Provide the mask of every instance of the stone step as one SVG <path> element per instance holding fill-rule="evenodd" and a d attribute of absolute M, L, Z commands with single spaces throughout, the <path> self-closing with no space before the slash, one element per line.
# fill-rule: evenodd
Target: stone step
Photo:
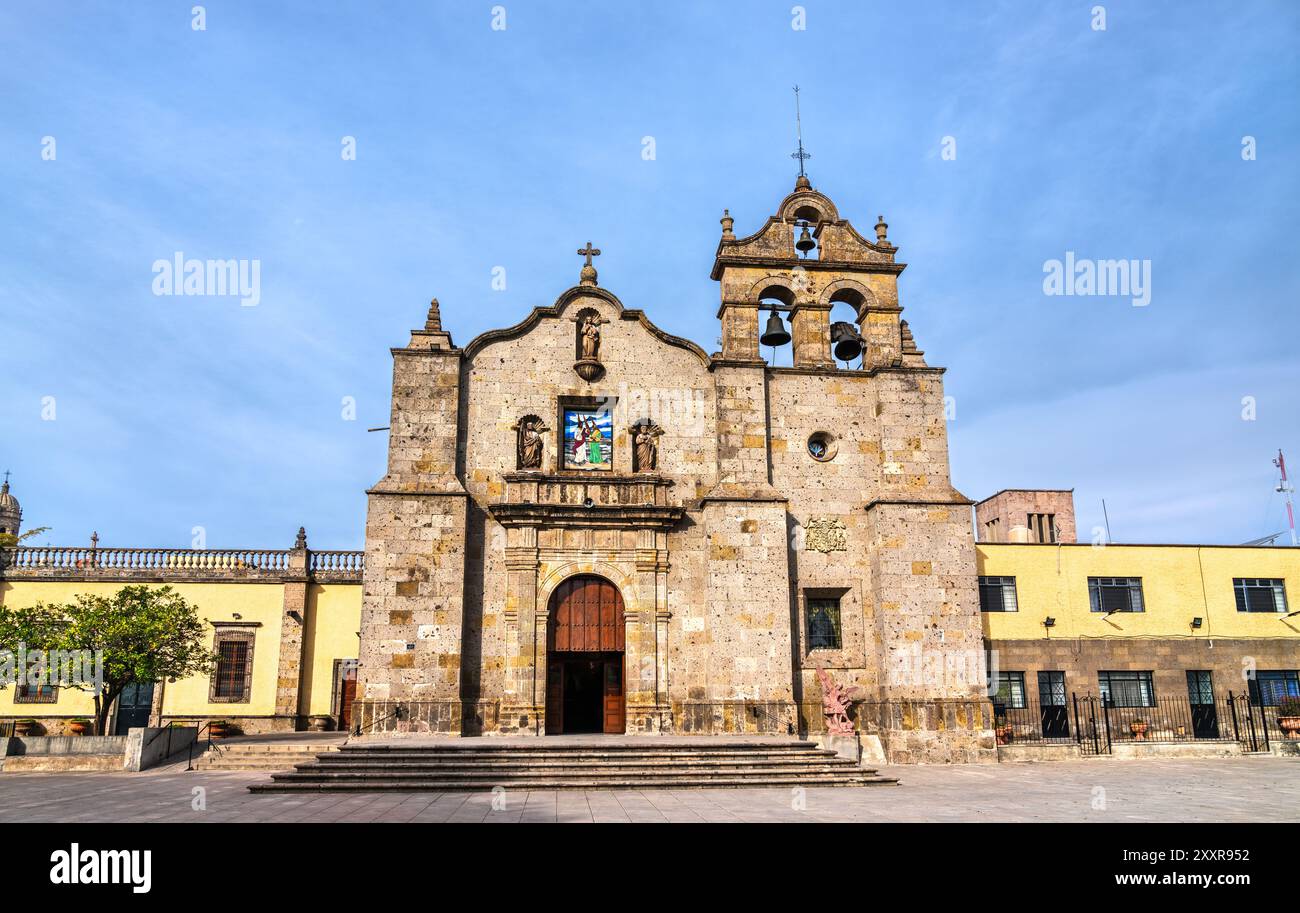
<path fill-rule="evenodd" d="M 511 781 L 509 785 L 512 790 L 633 789 L 753 788 L 806 786 L 857 787 L 896 784 L 896 779 L 876 776 L 842 777 L 786 775 L 747 776 L 740 777 L 709 777 L 685 776 L 674 778 L 648 778 L 634 777 L 603 779 L 564 777 L 535 778 Z M 427 792 L 488 791 L 501 784 L 436 779 L 390 780 L 379 783 L 370 780 L 306 781 L 276 779 L 270 782 L 250 785 L 248 790 L 261 793 L 343 791 L 404 791 Z"/>
<path fill-rule="evenodd" d="M 512 789 L 613 789 L 784 786 L 861 786 L 896 782 L 806 741 L 726 739 L 692 744 L 678 740 L 656 743 L 652 740 L 616 741 L 471 743 L 449 741 L 354 743 L 295 762 L 291 770 L 274 771 L 269 781 L 249 786 L 255 792 L 310 790 L 430 791 Z"/>
<path fill-rule="evenodd" d="M 636 758 L 691 759 L 716 759 L 751 758 L 790 759 L 839 757 L 835 752 L 815 749 L 798 751 L 777 752 L 661 750 L 656 751 L 648 750 L 609 752 L 596 750 L 579 752 L 527 751 L 520 750 L 457 752 L 437 750 L 389 752 L 370 752 L 345 749 L 331 754 L 328 760 L 332 763 L 363 758 L 380 762 L 441 758 L 453 763 L 474 763 L 492 761 L 501 761 L 507 763 L 521 763 L 537 759 L 577 760 L 581 759 L 608 760 Z"/>
<path fill-rule="evenodd" d="M 536 759 L 516 761 L 495 759 L 467 762 L 456 759 L 357 760 L 346 758 L 323 757 L 319 759 L 306 759 L 292 766 L 325 771 L 376 770 L 460 770 L 464 769 L 487 770 L 604 769 L 618 770 L 637 769 L 655 770 L 680 768 L 743 769 L 757 767 L 792 769 L 823 766 L 859 769 L 854 762 L 836 757 L 699 759 L 693 758 L 658 759 Z"/>
<path fill-rule="evenodd" d="M 212 771 L 246 771 L 250 770 L 273 771 L 286 771 L 294 769 L 298 764 L 304 763 L 309 759 L 262 760 L 254 759 L 246 760 L 236 759 L 228 760 L 194 761 L 195 770 Z"/>
<path fill-rule="evenodd" d="M 699 753 L 713 751 L 756 753 L 824 750 L 814 742 L 798 740 L 774 742 L 749 742 L 739 739 L 712 740 L 693 745 L 682 739 L 657 743 L 652 738 L 634 742 L 622 742 L 612 735 L 607 742 L 556 742 L 538 739 L 512 739 L 490 744 L 481 739 L 469 744 L 450 739 L 433 742 L 387 742 L 373 743 L 360 740 L 339 745 L 342 752 L 372 752 L 377 753 L 428 752 L 472 754 L 477 753 L 496 753 L 523 754 L 528 753 L 563 754 L 596 752 L 608 754 L 636 752 L 668 752 Z"/>
<path fill-rule="evenodd" d="M 223 745 L 215 742 L 213 750 L 226 754 L 256 755 L 267 754 L 305 754 L 312 755 L 320 753 L 337 752 L 342 744 L 323 743 L 253 744 L 239 744 Z"/>
<path fill-rule="evenodd" d="M 312 761 L 322 756 L 337 753 L 339 744 L 324 744 L 269 745 L 265 744 L 233 745 L 215 747 L 194 760 L 195 770 L 288 770 L 299 764 Z"/>
<path fill-rule="evenodd" d="M 378 783 L 393 780 L 432 779 L 440 780 L 495 783 L 504 781 L 557 778 L 578 778 L 594 780 L 645 778 L 660 779 L 788 776 L 795 777 L 826 777 L 838 779 L 854 779 L 875 773 L 855 768 L 837 768 L 828 766 L 796 769 L 756 767 L 740 769 L 680 769 L 658 770 L 642 768 L 622 769 L 561 769 L 543 771 L 532 769 L 486 771 L 482 770 L 396 770 L 326 771 L 319 769 L 300 769 L 274 774 L 273 780 L 303 782 L 307 781 L 334 782 L 362 780 Z"/>

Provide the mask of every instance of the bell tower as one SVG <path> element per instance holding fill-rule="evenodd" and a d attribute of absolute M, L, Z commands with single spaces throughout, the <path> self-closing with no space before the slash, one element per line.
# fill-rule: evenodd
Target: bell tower
<path fill-rule="evenodd" d="M 792 191 L 758 231 L 740 239 L 733 233 L 734 219 L 726 210 L 711 277 L 720 282 L 721 298 L 722 360 L 730 362 L 762 362 L 760 345 L 781 337 L 777 332 L 788 318 L 795 368 L 835 368 L 835 356 L 850 361 L 863 353 L 862 370 L 925 363 L 904 331 L 896 281 L 906 265 L 896 260 L 897 248 L 887 240 L 887 226 L 881 216 L 875 227 L 875 242 L 862 236 L 826 195 L 814 189 L 807 175 L 800 173 Z M 841 301 L 853 306 L 854 323 L 831 325 L 831 309 Z"/>

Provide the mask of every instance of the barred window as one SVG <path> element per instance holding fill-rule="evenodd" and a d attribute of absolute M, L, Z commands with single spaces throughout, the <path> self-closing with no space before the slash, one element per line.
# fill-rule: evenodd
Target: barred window
<path fill-rule="evenodd" d="M 984 612 L 1017 612 L 1018 608 L 1015 579 L 1013 576 L 979 576 L 979 588 L 980 610 Z"/>
<path fill-rule="evenodd" d="M 1088 577 L 1091 612 L 1101 613 L 1124 612 L 1144 613 L 1144 605 L 1141 578 Z"/>
<path fill-rule="evenodd" d="M 841 649 L 841 619 L 839 598 L 810 597 L 806 599 L 807 617 L 807 641 L 809 650 L 822 649 Z"/>
<path fill-rule="evenodd" d="M 1237 612 L 1284 613 L 1288 612 L 1285 591 L 1284 579 L 1250 578 L 1233 578 Z"/>
<path fill-rule="evenodd" d="M 1155 707 L 1153 680 L 1153 673 L 1149 671 L 1098 671 L 1098 677 L 1100 694 L 1104 705 L 1115 707 Z"/>
<path fill-rule="evenodd" d="M 997 688 L 991 698 L 996 713 L 1001 713 L 1006 709 L 1022 709 L 1026 707 L 1025 681 L 1024 672 L 1020 671 L 1013 672 L 999 672 L 996 680 Z"/>
<path fill-rule="evenodd" d="M 251 689 L 253 644 L 253 633 L 229 632 L 218 635 L 215 646 L 217 659 L 210 683 L 209 701 L 216 703 L 244 703 L 249 701 Z"/>
<path fill-rule="evenodd" d="M 42 684 L 33 686 L 29 684 L 18 684 L 14 696 L 14 703 L 57 703 L 58 686 L 51 684 Z"/>
<path fill-rule="evenodd" d="M 1249 689 L 1252 702 L 1259 706 L 1276 706 L 1285 698 L 1300 698 L 1300 674 L 1295 670 L 1259 670 L 1249 682 Z"/>

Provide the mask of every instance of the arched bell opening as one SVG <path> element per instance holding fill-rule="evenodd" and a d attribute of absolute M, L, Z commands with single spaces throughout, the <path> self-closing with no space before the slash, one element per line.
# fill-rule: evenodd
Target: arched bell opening
<path fill-rule="evenodd" d="M 625 616 L 623 599 L 618 587 L 606 578 L 594 575 L 578 575 L 563 581 L 551 595 L 548 611 L 546 725 L 547 734 L 593 733 L 620 734 L 625 731 L 626 720 L 624 676 Z"/>
<path fill-rule="evenodd" d="M 795 301 L 793 292 L 785 286 L 773 285 L 761 292 L 758 299 L 760 310 L 759 314 L 760 328 L 760 354 L 769 365 L 774 366 L 780 364 L 793 365 L 792 334 L 784 316 L 788 314 Z"/>
<path fill-rule="evenodd" d="M 804 205 L 796 209 L 793 214 L 794 219 L 793 232 L 795 254 L 799 259 L 820 260 L 821 248 L 818 238 L 819 229 L 824 216 L 817 208 L 810 205 Z"/>
<path fill-rule="evenodd" d="M 831 353 L 835 362 L 846 369 L 861 368 L 865 349 L 860 322 L 865 318 L 866 298 L 855 288 L 842 288 L 835 291 L 829 299 L 832 306 L 830 317 L 831 325 Z"/>

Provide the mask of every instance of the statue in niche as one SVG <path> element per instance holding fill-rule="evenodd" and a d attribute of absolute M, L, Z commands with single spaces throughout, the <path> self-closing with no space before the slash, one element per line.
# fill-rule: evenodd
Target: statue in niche
<path fill-rule="evenodd" d="M 518 465 L 520 469 L 541 469 L 544 445 L 542 434 L 550 430 L 537 416 L 530 415 L 523 418 L 512 427 L 517 433 Z"/>
<path fill-rule="evenodd" d="M 657 469 L 658 439 L 664 433 L 663 429 L 653 422 L 645 421 L 632 427 L 631 432 L 633 444 L 634 471 L 641 472 L 653 471 Z"/>
<path fill-rule="evenodd" d="M 604 368 L 600 361 L 601 324 L 608 322 L 596 311 L 588 308 L 579 312 L 574 319 L 576 326 L 578 360 L 573 367 L 579 376 L 589 383 L 599 379 L 604 373 Z"/>
<path fill-rule="evenodd" d="M 579 326 L 580 334 L 580 344 L 581 360 L 588 361 L 598 361 L 601 335 L 600 326 L 604 321 L 599 314 L 592 312 L 582 318 Z"/>

